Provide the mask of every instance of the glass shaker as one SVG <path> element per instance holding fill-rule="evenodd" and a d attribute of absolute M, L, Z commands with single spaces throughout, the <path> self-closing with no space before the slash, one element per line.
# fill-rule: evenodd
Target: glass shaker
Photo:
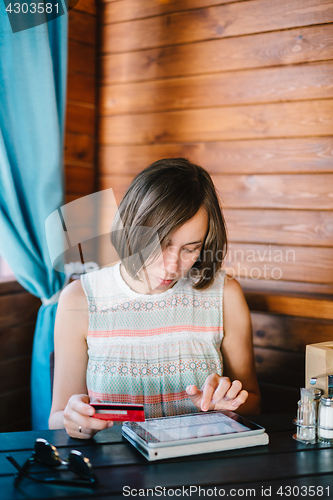
<path fill-rule="evenodd" d="M 322 442 L 326 442 L 333 443 L 333 396 L 325 394 L 321 397 L 319 405 L 318 418 L 318 422 L 317 431 L 318 441 Z"/>
<path fill-rule="evenodd" d="M 294 422 L 297 427 L 296 433 L 292 437 L 296 440 L 302 442 L 306 444 L 311 444 L 316 442 L 316 404 L 313 398 L 314 394 L 313 389 L 301 388 L 301 398 L 298 402 L 297 417 Z"/>

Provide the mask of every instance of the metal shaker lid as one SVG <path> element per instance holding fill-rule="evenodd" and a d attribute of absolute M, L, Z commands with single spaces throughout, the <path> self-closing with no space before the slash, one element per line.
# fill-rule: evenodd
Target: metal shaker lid
<path fill-rule="evenodd" d="M 318 388 L 314 388 L 314 400 L 319 400 L 321 397 L 324 391 L 322 389 Z"/>
<path fill-rule="evenodd" d="M 331 395 L 326 394 L 322 395 L 320 399 L 320 403 L 325 406 L 333 407 L 333 396 Z"/>

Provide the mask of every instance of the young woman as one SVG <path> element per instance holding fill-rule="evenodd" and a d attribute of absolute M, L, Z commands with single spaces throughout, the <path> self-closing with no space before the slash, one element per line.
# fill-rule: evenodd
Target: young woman
<path fill-rule="evenodd" d="M 255 371 L 250 313 L 239 283 L 220 268 L 227 251 L 226 228 L 220 204 L 211 177 L 204 169 L 183 158 L 172 158 L 155 162 L 137 175 L 120 203 L 111 231 L 111 241 L 121 259 L 117 264 L 83 275 L 64 289 L 59 300 L 55 328 L 55 369 L 52 407 L 49 422 L 49 428 L 64 428 L 72 438 L 91 438 L 97 431 L 110 427 L 114 423 L 92 418 L 94 409 L 89 402 L 103 402 L 144 403 L 146 418 L 219 409 L 235 411 L 242 414 L 254 414 L 260 412 L 260 394 Z"/>

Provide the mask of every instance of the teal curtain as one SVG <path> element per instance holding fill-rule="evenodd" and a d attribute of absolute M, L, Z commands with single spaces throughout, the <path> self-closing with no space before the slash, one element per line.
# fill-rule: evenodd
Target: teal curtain
<path fill-rule="evenodd" d="M 49 256 L 45 233 L 45 219 L 64 203 L 63 150 L 67 70 L 67 14 L 36 27 L 13 33 L 7 15 L 4 2 L 0 1 L 0 190 L 0 252 L 12 269 L 18 282 L 28 291 L 42 300 L 37 320 L 34 340 L 31 379 L 32 403 L 32 429 L 47 429 L 51 402 L 50 365 L 50 354 L 53 350 L 53 334 L 58 295 L 66 280 L 65 275 L 54 270 Z M 21 313 L 17 310 L 18 319 Z"/>

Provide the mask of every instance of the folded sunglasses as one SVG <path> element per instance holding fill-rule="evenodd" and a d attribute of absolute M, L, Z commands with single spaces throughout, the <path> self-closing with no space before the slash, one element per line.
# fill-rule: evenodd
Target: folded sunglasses
<path fill-rule="evenodd" d="M 35 443 L 33 453 L 31 457 L 27 459 L 21 467 L 11 455 L 6 455 L 6 457 L 12 464 L 16 468 L 18 472 L 15 476 L 15 487 L 23 476 L 33 481 L 40 483 L 91 487 L 97 483 L 97 479 L 94 474 L 92 466 L 88 458 L 84 457 L 80 451 L 76 450 L 71 450 L 66 460 L 62 460 L 56 447 L 43 438 L 38 438 Z M 35 463 L 42 464 L 52 468 L 57 468 L 65 464 L 71 471 L 78 475 L 80 479 L 63 479 L 50 477 L 44 478 L 39 478 L 29 472 L 29 467 Z"/>

